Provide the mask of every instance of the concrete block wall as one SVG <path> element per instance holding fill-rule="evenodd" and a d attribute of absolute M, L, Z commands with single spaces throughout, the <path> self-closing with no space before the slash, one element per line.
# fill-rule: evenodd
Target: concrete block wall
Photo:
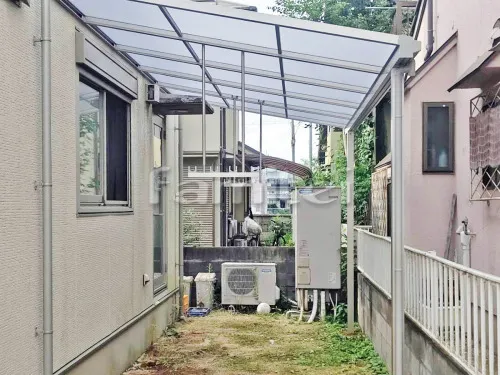
<path fill-rule="evenodd" d="M 196 277 L 199 272 L 208 272 L 209 266 L 212 272 L 216 273 L 217 281 L 216 286 L 216 290 L 220 287 L 221 273 L 221 263 L 228 262 L 257 263 L 276 263 L 277 279 L 277 286 L 290 298 L 295 300 L 295 251 L 293 247 L 211 247 L 207 248 L 201 247 L 184 247 L 184 275 Z M 192 289 L 190 305 L 195 306 L 195 294 Z"/>
<path fill-rule="evenodd" d="M 392 308 L 391 299 L 376 286 L 369 281 L 362 273 L 358 273 L 358 321 L 363 331 L 372 341 L 376 350 L 387 365 L 390 373 L 392 365 Z M 448 354 L 446 350 L 424 333 L 410 318 L 406 317 L 405 324 L 404 375 L 425 375 L 438 374 L 449 375 L 468 374 L 470 373 Z"/>

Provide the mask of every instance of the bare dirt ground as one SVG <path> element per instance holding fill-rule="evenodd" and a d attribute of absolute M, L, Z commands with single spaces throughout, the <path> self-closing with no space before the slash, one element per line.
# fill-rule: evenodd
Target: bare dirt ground
<path fill-rule="evenodd" d="M 309 324 L 288 320 L 282 316 L 274 315 L 268 316 L 236 314 L 221 311 L 212 313 L 206 318 L 192 318 L 177 324 L 166 331 L 164 336 L 147 351 L 124 375 L 189 375 L 198 374 L 202 375 L 293 374 L 323 375 L 350 374 L 385 374 L 385 368 L 369 343 L 359 332 L 351 336 L 346 336 L 340 327 L 324 323 Z"/>

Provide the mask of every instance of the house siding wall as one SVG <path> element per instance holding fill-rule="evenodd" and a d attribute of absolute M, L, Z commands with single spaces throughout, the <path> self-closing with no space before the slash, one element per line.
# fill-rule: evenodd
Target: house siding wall
<path fill-rule="evenodd" d="M 456 47 L 447 53 L 434 68 L 405 95 L 404 119 L 405 123 L 404 143 L 410 147 L 404 147 L 405 161 L 405 195 L 406 209 L 405 213 L 406 243 L 411 246 L 418 248 L 436 251 L 440 256 L 444 256 L 450 213 L 452 195 L 455 191 L 455 174 L 434 174 L 422 172 L 423 142 L 423 102 L 444 102 L 454 101 L 454 94 L 446 91 L 448 82 L 456 76 Z"/>
<path fill-rule="evenodd" d="M 500 275 L 500 232 L 498 228 L 500 224 L 500 201 L 491 201 L 489 206 L 484 202 L 470 202 L 469 135 L 469 100 L 480 92 L 475 89 L 455 90 L 449 95 L 447 90 L 475 60 L 491 47 L 490 36 L 494 22 L 500 17 L 500 2 L 493 0 L 482 0 L 473 2 L 446 0 L 434 0 L 435 32 L 434 52 L 454 33 L 458 31 L 457 47 L 454 52 L 455 67 L 451 69 L 449 60 L 443 60 L 421 79 L 420 84 L 414 88 L 406 99 L 411 98 L 411 107 L 406 103 L 405 116 L 411 115 L 411 123 L 405 122 L 407 133 L 411 134 L 405 141 L 411 151 L 406 153 L 406 165 L 412 164 L 412 171 L 406 174 L 406 234 L 409 245 L 428 250 L 436 250 L 439 254 L 443 254 L 452 193 L 456 192 L 457 197 L 456 221 L 453 228 L 454 232 L 460 221 L 468 217 L 471 231 L 476 234 L 472 239 L 471 249 L 472 267 L 488 273 Z M 424 86 L 428 88 L 417 95 L 427 102 L 438 99 L 452 98 L 455 103 L 455 165 L 454 182 L 450 182 L 450 176 L 440 175 L 424 177 L 414 169 L 413 164 L 421 166 L 421 142 L 411 138 L 422 130 L 422 123 L 415 120 L 414 111 L 421 111 L 421 107 L 415 104 L 414 92 Z M 417 57 L 417 68 L 422 64 L 427 40 L 427 28 L 425 13 L 418 37 L 424 47 Z"/>
<path fill-rule="evenodd" d="M 78 74 L 75 62 L 75 29 L 82 31 L 107 53 L 137 76 L 134 68 L 122 59 L 107 45 L 82 24 L 57 1 L 52 1 L 52 75 L 53 227 L 54 369 L 58 369 L 153 304 L 152 282 L 143 287 L 142 276 L 153 272 L 153 241 L 152 209 L 149 203 L 149 172 L 153 164 L 151 117 L 150 107 L 145 104 L 145 80 L 139 75 L 139 98 L 133 102 L 131 110 L 131 162 L 133 215 L 78 217 L 76 204 L 77 184 L 77 104 Z M 41 61 L 40 44 L 33 46 L 33 37 L 40 35 L 40 6 L 38 2 L 19 8 L 11 1 L 0 1 L 0 131 L 0 275 L 0 293 L 2 300 L 0 307 L 0 351 L 2 355 L 2 374 L 42 374 L 42 334 L 34 335 L 42 331 L 42 205 L 41 188 L 34 189 L 34 183 L 41 181 Z M 121 372 L 118 365 L 111 374 Z"/>
<path fill-rule="evenodd" d="M 180 123 L 182 124 L 184 137 L 183 143 L 183 147 L 185 154 L 202 154 L 202 115 L 184 115 L 180 117 Z M 214 113 L 210 115 L 206 114 L 206 132 L 207 136 L 206 143 L 206 150 L 207 154 L 219 154 L 221 145 L 220 130 L 221 109 L 218 107 L 214 107 Z M 226 110 L 226 150 L 231 153 L 233 149 L 233 110 Z M 237 136 L 239 136 L 238 126 L 237 128 Z"/>

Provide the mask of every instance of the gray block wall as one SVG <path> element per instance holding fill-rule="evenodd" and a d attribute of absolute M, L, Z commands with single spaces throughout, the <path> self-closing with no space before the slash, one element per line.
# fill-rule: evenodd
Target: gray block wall
<path fill-rule="evenodd" d="M 390 298 L 360 273 L 358 273 L 358 321 L 363 331 L 372 341 L 376 350 L 383 359 L 391 374 L 392 354 L 392 306 Z M 404 375 L 441 375 L 469 374 L 469 372 L 450 356 L 444 348 L 433 340 L 422 331 L 410 318 L 406 317 L 405 322 Z"/>
<path fill-rule="evenodd" d="M 216 291 L 220 288 L 221 272 L 221 263 L 228 262 L 255 263 L 276 263 L 277 279 L 277 286 L 291 299 L 295 300 L 295 251 L 293 247 L 188 247 L 184 247 L 184 275 L 196 277 L 199 272 L 208 272 L 210 264 L 212 272 L 216 273 L 217 280 Z M 191 297 L 191 305 L 195 307 L 195 295 L 193 286 Z"/>

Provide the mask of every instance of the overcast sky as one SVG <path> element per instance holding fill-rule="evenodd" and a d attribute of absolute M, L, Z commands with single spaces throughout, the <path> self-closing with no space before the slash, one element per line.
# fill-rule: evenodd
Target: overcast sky
<path fill-rule="evenodd" d="M 292 160 L 291 141 L 291 120 L 263 116 L 263 152 L 268 155 L 282 158 Z M 309 159 L 309 129 L 305 128 L 303 123 L 295 122 L 296 134 L 296 161 L 301 162 Z M 256 149 L 259 149 L 259 116 L 251 113 L 246 115 L 246 144 Z M 256 6 L 261 13 L 273 13 L 268 7 L 274 6 L 274 0 L 233 0 L 239 3 Z M 317 157 L 318 138 L 313 130 L 313 158 Z"/>

